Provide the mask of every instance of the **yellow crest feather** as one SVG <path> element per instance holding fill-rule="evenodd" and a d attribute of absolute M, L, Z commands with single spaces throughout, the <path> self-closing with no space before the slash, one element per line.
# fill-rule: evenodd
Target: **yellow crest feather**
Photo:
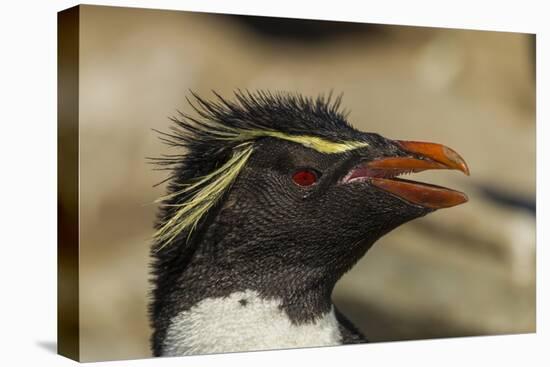
<path fill-rule="evenodd" d="M 252 144 L 247 144 L 240 147 L 226 163 L 216 170 L 209 174 L 201 178 L 196 182 L 178 191 L 157 200 L 157 202 L 161 202 L 178 195 L 191 192 L 191 198 L 185 202 L 180 204 L 174 204 L 179 208 L 174 216 L 162 224 L 154 236 L 163 243 L 159 250 L 174 239 L 178 234 L 189 228 L 189 235 L 194 230 L 200 220 L 217 201 L 228 187 L 232 184 L 250 156 L 253 150 Z"/>

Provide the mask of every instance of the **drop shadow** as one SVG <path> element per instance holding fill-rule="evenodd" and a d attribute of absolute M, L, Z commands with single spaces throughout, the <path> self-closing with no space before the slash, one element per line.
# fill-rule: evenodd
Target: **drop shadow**
<path fill-rule="evenodd" d="M 55 341 L 37 341 L 36 344 L 43 349 L 47 351 L 52 353 L 57 354 L 57 342 Z"/>

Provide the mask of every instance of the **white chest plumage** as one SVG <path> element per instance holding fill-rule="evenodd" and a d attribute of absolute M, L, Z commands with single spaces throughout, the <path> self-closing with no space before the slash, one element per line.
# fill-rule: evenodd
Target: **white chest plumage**
<path fill-rule="evenodd" d="M 163 354 L 168 356 L 247 351 L 288 348 L 339 345 L 343 341 L 333 309 L 313 322 L 298 325 L 292 324 L 285 312 L 279 307 L 280 303 L 276 300 L 266 300 L 259 297 L 257 292 L 248 290 L 243 292 L 236 292 L 222 298 L 207 298 L 199 302 L 188 310 L 180 313 L 173 318 L 164 341 Z"/>

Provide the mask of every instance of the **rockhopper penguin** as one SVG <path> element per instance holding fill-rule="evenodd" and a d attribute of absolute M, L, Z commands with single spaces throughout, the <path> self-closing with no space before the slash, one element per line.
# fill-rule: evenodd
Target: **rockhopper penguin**
<path fill-rule="evenodd" d="M 189 102 L 196 112 L 192 115 L 180 113 L 169 133 L 162 133 L 161 139 L 172 146 L 185 148 L 179 154 L 165 156 L 155 161 L 170 171 L 168 194 L 159 200 L 160 209 L 152 252 L 152 300 L 149 311 L 152 328 L 152 351 L 155 356 L 168 356 L 300 347 L 323 346 L 366 342 L 365 338 L 331 303 L 331 294 L 337 280 L 355 264 L 380 237 L 404 223 L 442 208 L 454 206 L 468 201 L 465 194 L 442 187 L 397 178 L 398 175 L 430 169 L 454 169 L 468 174 L 468 167 L 462 158 L 450 148 L 439 144 L 388 139 L 378 134 L 358 131 L 349 124 L 340 108 L 340 98 L 323 97 L 311 98 L 293 94 L 262 92 L 236 92 L 233 101 L 217 95 L 213 102 L 193 94 L 194 100 Z"/>

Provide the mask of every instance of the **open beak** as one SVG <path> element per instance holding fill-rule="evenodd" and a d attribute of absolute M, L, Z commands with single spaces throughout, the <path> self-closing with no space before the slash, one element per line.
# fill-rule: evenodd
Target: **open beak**
<path fill-rule="evenodd" d="M 469 168 L 460 155 L 450 148 L 440 144 L 423 142 L 403 141 L 397 140 L 393 142 L 412 155 L 405 157 L 386 157 L 361 164 L 349 172 L 344 179 L 345 182 L 351 182 L 355 180 L 367 181 L 372 185 L 412 203 L 432 209 L 437 209 L 451 207 L 467 202 L 468 198 L 464 193 L 439 186 L 396 178 L 399 175 L 433 169 L 445 169 L 458 170 L 469 176 Z"/>

